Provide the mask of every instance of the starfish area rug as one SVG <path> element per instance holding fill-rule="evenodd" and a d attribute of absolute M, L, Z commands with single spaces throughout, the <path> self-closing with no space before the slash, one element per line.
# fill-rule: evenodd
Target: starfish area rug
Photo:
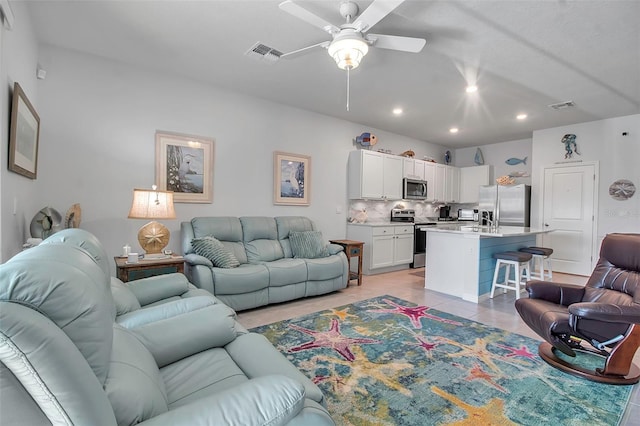
<path fill-rule="evenodd" d="M 600 384 L 563 373 L 546 364 L 537 354 L 539 341 L 389 296 L 383 296 L 255 328 L 250 330 L 264 335 L 293 363 L 319 386 L 325 394 L 329 411 L 338 425 L 618 425 L 633 387 Z"/>

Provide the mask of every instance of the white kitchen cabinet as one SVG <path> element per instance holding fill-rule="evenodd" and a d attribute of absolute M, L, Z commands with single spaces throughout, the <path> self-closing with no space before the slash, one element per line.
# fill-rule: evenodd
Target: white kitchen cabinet
<path fill-rule="evenodd" d="M 427 181 L 427 196 L 426 201 L 435 201 L 435 191 L 436 185 L 435 181 L 436 173 L 436 163 L 430 162 L 424 162 L 425 176 L 425 181 Z"/>
<path fill-rule="evenodd" d="M 383 160 L 383 188 L 382 199 L 399 200 L 403 198 L 402 177 L 402 157 L 388 155 L 384 155 Z"/>
<path fill-rule="evenodd" d="M 370 269 L 392 266 L 394 263 L 395 241 L 395 237 L 392 226 L 388 228 L 375 228 L 374 231 L 387 232 L 389 234 L 377 235 L 373 235 L 370 247 L 371 249 L 371 254 Z"/>
<path fill-rule="evenodd" d="M 406 178 L 420 180 L 425 180 L 425 161 L 408 158 L 403 158 L 403 177 Z"/>
<path fill-rule="evenodd" d="M 364 242 L 363 251 L 363 274 L 368 275 L 402 269 L 413 261 L 413 249 L 414 225 L 375 225 L 371 226 L 363 225 L 348 225 L 347 230 L 347 238 L 350 239 Z"/>
<path fill-rule="evenodd" d="M 466 167 L 460 168 L 460 203 L 478 203 L 479 199 L 479 187 L 485 185 L 490 185 L 490 172 L 491 170 L 489 165 L 480 165 L 482 166 Z"/>
<path fill-rule="evenodd" d="M 446 195 L 446 170 L 447 166 L 442 164 L 436 164 L 435 167 L 434 190 L 433 195 L 434 193 L 433 202 L 444 202 Z"/>
<path fill-rule="evenodd" d="M 395 241 L 394 246 L 394 265 L 397 265 L 411 263 L 413 262 L 414 242 L 414 227 L 411 225 L 409 233 L 403 232 L 398 233 L 399 227 L 396 227 Z"/>
<path fill-rule="evenodd" d="M 425 170 L 425 179 L 427 182 L 427 197 L 426 201 L 439 202 L 458 202 L 459 196 L 460 169 L 456 167 L 447 165 L 429 162 L 423 162 Z"/>
<path fill-rule="evenodd" d="M 349 154 L 348 169 L 348 193 L 349 199 L 382 199 L 397 200 L 402 199 L 402 182 L 403 168 L 402 157 L 394 156 L 371 151 L 361 150 L 353 151 Z"/>
<path fill-rule="evenodd" d="M 459 202 L 460 196 L 460 169 L 456 167 L 450 166 L 445 166 L 445 197 L 444 201 L 446 202 L 455 203 Z"/>

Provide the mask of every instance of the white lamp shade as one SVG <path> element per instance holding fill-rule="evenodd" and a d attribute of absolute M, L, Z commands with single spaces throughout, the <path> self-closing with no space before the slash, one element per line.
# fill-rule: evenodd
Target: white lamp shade
<path fill-rule="evenodd" d="M 345 38 L 340 40 L 334 40 L 329 47 L 328 50 L 329 55 L 336 61 L 337 65 L 341 69 L 353 69 L 358 67 L 362 58 L 368 53 L 368 46 L 365 41 L 355 38 Z"/>
<path fill-rule="evenodd" d="M 132 205 L 127 218 L 148 219 L 176 219 L 176 214 L 174 209 L 173 196 L 173 192 L 169 191 L 146 190 L 142 189 L 134 189 L 134 193 Z"/>

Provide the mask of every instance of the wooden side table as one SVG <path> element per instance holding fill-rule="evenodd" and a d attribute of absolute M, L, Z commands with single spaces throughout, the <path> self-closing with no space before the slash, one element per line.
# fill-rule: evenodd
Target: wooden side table
<path fill-rule="evenodd" d="M 349 281 L 353 279 L 357 279 L 357 284 L 359 287 L 362 283 L 362 254 L 364 242 L 352 240 L 330 240 L 330 243 L 341 245 L 345 249 L 345 253 L 348 261 L 349 267 Z M 358 268 L 357 272 L 351 272 L 351 257 L 358 257 Z"/>
<path fill-rule="evenodd" d="M 173 256 L 163 259 L 150 259 L 152 260 L 142 259 L 136 263 L 128 263 L 126 257 L 114 257 L 117 269 L 117 276 L 121 281 L 125 282 L 148 277 L 159 275 L 179 272 L 184 274 L 184 258 L 181 256 Z"/>

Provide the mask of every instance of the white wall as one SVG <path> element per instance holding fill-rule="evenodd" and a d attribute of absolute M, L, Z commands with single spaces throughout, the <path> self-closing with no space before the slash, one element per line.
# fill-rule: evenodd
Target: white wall
<path fill-rule="evenodd" d="M 176 204 L 177 220 L 163 221 L 173 232 L 169 248 L 180 252 L 179 223 L 195 216 L 224 215 L 304 215 L 313 219 L 326 238 L 343 238 L 346 233 L 347 202 L 346 195 L 346 169 L 348 152 L 355 149 L 352 139 L 364 131 L 373 131 L 380 138 L 377 147 L 398 153 L 412 148 L 418 155 L 442 156 L 445 148 L 325 116 L 233 93 L 201 84 L 50 46 L 41 46 L 41 56 L 47 64 L 47 76 L 39 90 L 39 106 L 42 125 L 37 202 L 38 207 L 50 205 L 63 214 L 74 203 L 80 203 L 82 210 L 82 227 L 96 234 L 112 256 L 118 254 L 125 243 L 139 250 L 135 235 L 145 221 L 127 218 L 134 187 L 149 187 L 154 182 L 155 164 L 155 130 L 161 130 L 212 137 L 215 141 L 214 182 L 213 204 Z M 273 154 L 275 150 L 312 155 L 311 207 L 274 206 L 272 202 L 273 190 Z M 343 212 L 336 215 L 338 205 Z M 36 211 L 30 210 L 29 219 Z"/>
<path fill-rule="evenodd" d="M 41 174 L 41 168 L 38 169 L 38 180 L 31 180 L 8 170 L 9 119 L 14 82 L 18 82 L 36 110 L 40 113 L 39 95 L 39 83 L 36 77 L 36 71 L 38 55 L 38 47 L 33 32 L 26 5 L 21 2 L 11 2 L 11 7 L 15 18 L 14 25 L 11 31 L 0 25 L 1 40 L 0 59 L 0 181 L 0 262 L 6 260 L 21 249 L 22 245 L 27 237 L 30 220 L 43 205 L 37 200 L 36 191 L 39 182 L 47 177 Z M 14 215 L 14 199 L 17 203 Z"/>
<path fill-rule="evenodd" d="M 529 177 L 516 177 L 515 179 L 517 184 L 531 184 L 532 162 L 532 139 L 518 140 L 481 146 L 480 149 L 484 159 L 484 164 L 493 166 L 490 181 L 494 183 L 496 178 L 507 175 L 513 172 L 525 172 Z M 455 166 L 460 167 L 464 167 L 475 166 L 474 159 L 478 147 L 463 148 L 456 149 L 454 154 Z M 523 159 L 526 158 L 526 164 L 509 165 L 504 162 L 511 158 Z"/>
<path fill-rule="evenodd" d="M 565 150 L 561 140 L 565 134 L 571 133 L 577 136 L 576 141 L 580 155 L 574 155 L 572 160 L 599 161 L 599 172 L 597 238 L 601 239 L 609 232 L 640 232 L 640 114 L 634 115 L 534 131 L 533 136 L 533 156 L 535 163 L 533 174 L 532 205 L 540 208 L 532 210 L 532 223 L 539 226 L 542 222 L 542 210 L 541 189 L 544 166 L 564 161 Z M 616 179 L 629 179 L 635 184 L 637 191 L 633 197 L 625 201 L 617 201 L 609 196 L 608 188 Z M 623 136 L 622 132 L 628 132 L 627 136 Z"/>

